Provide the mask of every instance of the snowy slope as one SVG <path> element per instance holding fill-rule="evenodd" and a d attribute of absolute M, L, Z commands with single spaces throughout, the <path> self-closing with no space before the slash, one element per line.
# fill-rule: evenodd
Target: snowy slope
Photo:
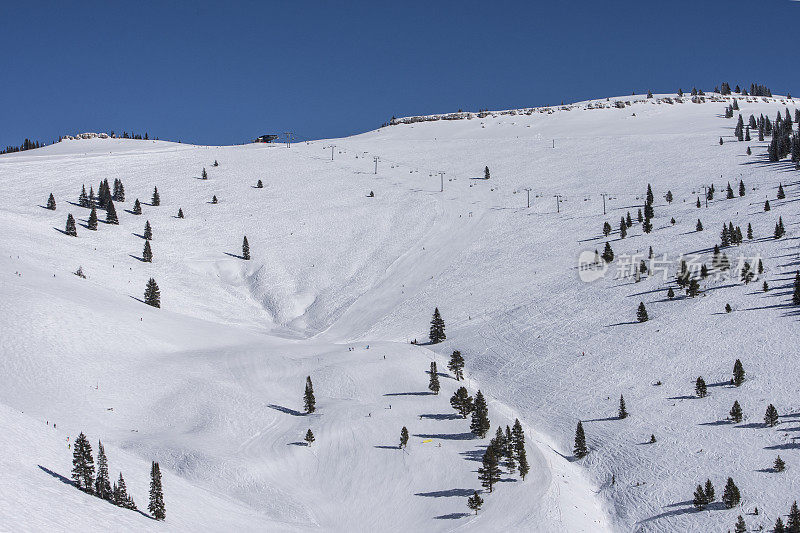
<path fill-rule="evenodd" d="M 89 522 L 99 529 L 119 515 L 119 528 L 308 530 L 487 529 L 562 531 L 634 530 L 657 531 L 728 529 L 738 515 L 758 506 L 748 525 L 769 525 L 790 506 L 798 477 L 793 443 L 797 375 L 787 357 L 797 345 L 796 316 L 789 303 L 796 260 L 795 174 L 785 165 L 763 164 L 764 142 L 738 143 L 731 137 L 735 121 L 720 117 L 729 101 L 669 104 L 657 96 L 606 99 L 547 110 L 395 125 L 348 138 L 291 145 L 216 147 L 115 139 L 76 140 L 0 158 L 0 221 L 2 225 L 0 364 L 3 421 L 16 438 L 4 437 L 3 450 L 22 439 L 36 444 L 2 467 L 31 495 L 48 494 L 46 506 L 58 508 L 51 522 L 42 522 L 41 502 L 27 496 L 0 508 L 0 522 L 37 530 Z M 577 275 L 578 255 L 606 243 L 600 232 L 605 219 L 616 229 L 610 239 L 616 255 L 706 252 L 718 241 L 722 222 L 753 227 L 756 238 L 727 254 L 761 255 L 772 291 L 722 280 L 702 284 L 703 297 L 668 301 L 663 278 L 614 279 L 618 259 L 604 279 L 584 284 Z M 467 514 L 466 497 L 478 487 L 473 459 L 488 441 L 468 438 L 468 421 L 448 418 L 455 381 L 443 378 L 441 395 L 403 394 L 426 391 L 428 363 L 435 358 L 441 371 L 454 348 L 465 354 L 471 389 L 489 392 L 492 427 L 521 418 L 527 430 L 531 473 L 525 481 L 501 483 L 477 517 Z M 37 466 L 69 478 L 70 456 L 63 439 L 82 431 L 106 444 L 113 476 L 121 467 L 140 509 L 145 507 L 148 461 L 157 459 L 165 472 L 166 524 L 95 502 Z M 123 180 L 128 201 L 117 207 L 121 225 L 84 229 L 88 210 L 73 205 L 83 183 L 96 187 L 102 178 Z M 744 509 L 690 511 L 693 487 L 710 476 L 720 493 L 729 475 L 742 489 Z M 648 182 L 656 194 L 655 232 L 645 236 L 637 223 L 624 241 L 616 233 L 620 216 L 641 206 Z M 424 340 L 433 306 L 439 306 L 447 325 L 447 342 L 431 347 L 409 346 L 409 339 Z M 742 115 L 774 114 L 796 109 L 793 100 L 739 101 Z M 583 419 L 592 453 L 580 462 L 571 458 L 573 427 Z M 314 379 L 319 412 L 298 417 L 305 375 Z M 162 310 L 150 309 L 137 301 L 151 275 L 162 289 Z M 144 220 L 153 224 L 153 264 L 140 262 Z M 740 389 L 726 386 L 735 358 L 742 359 L 748 379 Z M 720 424 L 736 398 L 745 409 L 745 424 Z M 693 205 L 703 186 L 714 181 L 718 193 L 707 209 Z M 776 429 L 759 425 L 767 404 L 774 403 L 783 419 Z M 156 185 L 163 204 L 132 215 L 133 198 L 147 202 Z M 747 196 L 724 201 L 724 185 L 746 182 Z M 79 222 L 77 239 L 58 233 L 70 211 Z M 711 384 L 709 398 L 691 398 L 698 374 Z M 404 424 L 413 436 L 407 452 L 394 449 Z M 619 395 L 624 394 L 632 417 L 614 420 Z M 783 240 L 768 239 L 780 214 L 788 231 Z M 790 467 L 780 475 L 767 471 L 779 452 Z M 318 438 L 311 448 L 296 445 L 309 426 Z M 651 321 L 634 323 L 639 300 L 646 303 Z M 248 236 L 253 260 L 238 259 L 243 234 Z M 58 200 L 55 213 L 41 208 L 51 191 Z M 787 200 L 774 199 L 779 181 L 786 187 Z M 662 199 L 668 188 L 676 198 L 670 206 Z M 525 187 L 531 188 L 531 209 L 525 208 Z M 70 275 L 80 264 L 89 279 Z M 444 193 L 439 193 L 439 171 L 445 172 Z M 480 181 L 486 164 L 493 178 Z M 608 193 L 605 218 L 600 193 Z M 699 217 L 707 231 L 693 231 Z M 767 196 L 773 210 L 761 210 Z"/>

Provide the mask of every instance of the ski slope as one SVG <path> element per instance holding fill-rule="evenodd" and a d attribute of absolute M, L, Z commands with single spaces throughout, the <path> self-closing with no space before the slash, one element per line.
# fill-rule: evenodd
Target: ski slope
<path fill-rule="evenodd" d="M 721 118 L 729 99 L 671 103 L 660 96 L 604 99 L 567 106 L 395 125 L 347 138 L 286 145 L 195 146 L 158 141 L 82 139 L 0 157 L 0 277 L 0 386 L 4 491 L 15 496 L 0 502 L 0 524 L 18 530 L 63 530 L 87 523 L 92 529 L 335 531 L 350 530 L 686 531 L 731 529 L 737 515 L 759 508 L 759 516 L 744 515 L 750 527 L 770 527 L 796 497 L 798 462 L 792 437 L 797 428 L 796 373 L 789 358 L 799 342 L 790 286 L 797 264 L 796 174 L 789 165 L 764 163 L 765 142 L 737 142 L 732 136 L 735 120 Z M 458 383 L 443 375 L 440 395 L 426 394 L 430 360 L 445 372 L 448 355 L 457 348 L 465 356 L 469 390 L 487 393 L 492 430 L 520 418 L 526 430 L 530 474 L 524 481 L 506 474 L 477 516 L 466 508 L 466 497 L 479 488 L 476 470 L 487 439 L 473 439 L 448 402 Z M 666 299 L 674 275 L 616 279 L 622 255 L 665 254 L 709 253 L 726 222 L 752 227 L 755 239 L 725 253 L 763 258 L 765 275 L 749 286 L 726 279 L 701 282 L 701 297 Z M 122 470 L 136 504 L 146 510 L 149 460 L 161 462 L 168 519 L 162 524 L 82 494 L 59 477 L 69 478 L 71 452 L 65 444 L 81 431 L 104 442 L 113 479 Z M 121 224 L 85 229 L 88 210 L 69 203 L 104 178 L 123 180 L 127 201 L 116 205 Z M 743 495 L 742 508 L 692 510 L 693 487 L 711 477 L 720 496 L 726 477 L 733 476 Z M 618 256 L 603 279 L 584 284 L 577 275 L 580 252 L 601 250 L 608 239 Z M 648 182 L 656 193 L 654 231 L 646 236 L 637 223 L 619 240 L 619 217 L 642 206 Z M 794 117 L 795 101 L 778 98 L 739 100 L 742 116 L 790 112 Z M 430 347 L 408 343 L 427 340 L 427 325 L 437 305 L 446 323 L 447 341 Z M 583 420 L 591 453 L 580 461 L 571 456 L 576 421 Z M 161 287 L 162 309 L 151 309 L 139 301 L 150 276 Z M 304 380 L 312 376 L 319 411 L 301 414 Z M 153 263 L 140 262 L 145 219 L 153 226 Z M 736 358 L 743 362 L 748 378 L 739 389 L 726 385 Z M 776 405 L 782 421 L 776 428 L 760 427 L 767 403 Z M 736 399 L 747 415 L 743 424 L 720 423 Z M 707 208 L 695 208 L 696 197 L 713 181 L 718 192 Z M 742 178 L 748 194 L 725 201 L 724 188 Z M 79 222 L 77 239 L 61 234 L 68 212 Z M 708 398 L 694 398 L 694 380 L 701 374 L 709 385 Z M 616 420 L 619 395 L 624 394 L 631 417 Z M 782 474 L 768 471 L 778 452 L 789 466 Z M 407 451 L 396 448 L 403 425 L 412 433 Z M 650 322 L 634 321 L 639 300 L 647 306 Z M 788 236 L 771 239 L 778 216 L 782 216 Z M 239 259 L 244 234 L 250 243 L 251 261 Z M 308 448 L 301 439 L 309 427 L 318 439 Z M 57 211 L 42 209 L 51 191 L 57 200 Z M 157 185 L 162 205 L 145 205 Z M 143 204 L 143 215 L 129 213 L 137 196 Z M 600 233 L 606 219 L 615 230 L 607 240 Z M 786 200 L 774 198 L 779 182 L 786 188 Z M 88 279 L 71 275 L 81 265 Z M 699 217 L 706 231 L 694 231 Z"/>

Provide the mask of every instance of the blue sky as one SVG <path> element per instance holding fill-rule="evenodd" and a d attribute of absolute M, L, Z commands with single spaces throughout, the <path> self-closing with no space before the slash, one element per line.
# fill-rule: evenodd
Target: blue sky
<path fill-rule="evenodd" d="M 707 90 L 724 81 L 746 85 L 764 82 L 776 93 L 800 92 L 799 73 L 791 59 L 796 53 L 800 3 L 787 0 L 720 0 L 653 2 L 427 1 L 396 2 L 202 2 L 4 2 L 0 16 L 0 100 L 0 146 L 20 144 L 25 137 L 48 142 L 62 134 L 90 131 L 146 131 L 161 138 L 211 144 L 239 143 L 263 133 L 293 131 L 303 138 L 337 137 L 374 129 L 391 117 L 469 109 L 537 106 L 645 91 L 670 92 L 696 85 Z"/>

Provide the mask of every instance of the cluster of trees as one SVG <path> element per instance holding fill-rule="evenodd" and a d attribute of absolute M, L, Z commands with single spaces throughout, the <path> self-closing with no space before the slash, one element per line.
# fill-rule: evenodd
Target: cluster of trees
<path fill-rule="evenodd" d="M 781 517 L 777 517 L 773 530 L 774 533 L 792 533 L 800 531 L 800 510 L 797 501 L 794 501 L 789 512 L 787 521 L 785 525 Z"/>
<path fill-rule="evenodd" d="M 478 477 L 483 487 L 491 493 L 494 485 L 499 480 L 502 473 L 501 466 L 505 467 L 509 473 L 513 474 L 518 468 L 520 476 L 523 480 L 529 471 L 529 467 L 526 456 L 524 432 L 518 419 L 516 419 L 513 428 L 506 426 L 505 433 L 500 425 L 494 437 L 490 442 L 482 458 L 482 465 L 478 470 Z"/>
<path fill-rule="evenodd" d="M 738 226 L 734 227 L 731 221 L 728 225 L 723 224 L 723 227 L 721 233 L 721 246 L 724 248 L 733 245 L 740 245 L 743 241 L 743 235 L 740 227 Z M 750 233 L 752 236 L 752 229 L 750 229 Z"/>
<path fill-rule="evenodd" d="M 26 138 L 23 143 L 19 146 L 8 146 L 4 149 L 0 151 L 0 155 L 10 153 L 20 152 L 45 146 L 45 143 L 41 143 L 38 141 L 32 141 Z"/>
<path fill-rule="evenodd" d="M 694 492 L 692 502 L 696 509 L 703 509 L 708 505 L 714 502 L 716 497 L 714 486 L 709 478 L 705 484 L 698 484 Z M 730 476 L 727 480 L 722 497 L 722 501 L 726 508 L 730 509 L 739 504 L 741 497 L 739 490 Z"/>
<path fill-rule="evenodd" d="M 785 229 L 782 221 L 782 217 L 779 217 L 779 221 L 776 224 L 774 232 L 774 238 L 777 239 L 781 238 L 785 233 Z"/>
<path fill-rule="evenodd" d="M 747 89 L 743 89 L 737 84 L 734 90 L 732 91 L 729 83 L 723 82 L 719 87 L 715 87 L 713 91 L 723 95 L 729 95 L 733 92 L 746 96 L 748 95 Z M 764 85 L 754 84 L 751 83 L 749 95 L 757 96 L 772 97 L 772 94 L 769 88 Z"/>
<path fill-rule="evenodd" d="M 117 481 L 112 486 L 109 477 L 108 463 L 102 443 L 98 441 L 97 471 L 95 476 L 95 464 L 92 455 L 92 448 L 86 436 L 81 432 L 74 442 L 73 453 L 73 466 L 71 475 L 77 488 L 126 509 L 137 510 L 137 506 L 127 491 L 126 484 L 121 472 Z M 166 516 L 160 468 L 158 462 L 153 462 L 151 466 L 151 477 L 148 509 L 155 520 L 164 520 Z"/>
<path fill-rule="evenodd" d="M 775 162 L 791 154 L 791 159 L 794 163 L 800 161 L 800 132 L 796 133 L 792 130 L 793 124 L 792 119 L 787 108 L 785 112 L 785 117 L 782 118 L 779 111 L 772 129 L 772 138 L 768 147 L 767 153 L 770 161 Z"/>

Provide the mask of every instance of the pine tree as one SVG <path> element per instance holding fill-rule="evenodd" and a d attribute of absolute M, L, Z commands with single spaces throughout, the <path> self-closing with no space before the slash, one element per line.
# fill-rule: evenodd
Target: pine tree
<path fill-rule="evenodd" d="M 695 508 L 701 511 L 706 505 L 706 499 L 702 484 L 698 484 L 694 492 L 692 501 Z"/>
<path fill-rule="evenodd" d="M 119 202 L 125 202 L 125 193 L 124 186 L 121 180 L 115 180 L 115 188 L 113 196 L 113 200 Z"/>
<path fill-rule="evenodd" d="M 483 503 L 483 500 L 475 490 L 474 494 L 468 498 L 467 503 L 468 508 L 475 511 L 476 516 Z"/>
<path fill-rule="evenodd" d="M 152 229 L 148 219 L 145 225 L 143 236 L 145 240 L 152 240 Z"/>
<path fill-rule="evenodd" d="M 724 144 L 724 142 L 721 136 L 719 139 L 719 144 L 722 145 Z"/>
<path fill-rule="evenodd" d="M 622 239 L 626 238 L 627 234 L 627 226 L 624 218 L 622 218 L 620 222 L 619 231 L 620 229 L 620 238 Z"/>
<path fill-rule="evenodd" d="M 785 199 L 785 193 L 781 183 L 779 183 L 779 186 L 777 195 L 777 199 Z"/>
<path fill-rule="evenodd" d="M 723 228 L 721 232 L 721 245 L 722 247 L 726 247 L 730 246 L 731 242 L 729 230 L 727 225 L 723 224 Z"/>
<path fill-rule="evenodd" d="M 520 477 L 524 480 L 526 475 L 529 473 L 530 468 L 529 464 L 527 460 L 525 447 L 524 442 L 515 442 L 515 451 Z"/>
<path fill-rule="evenodd" d="M 574 447 L 573 452 L 576 458 L 580 459 L 588 455 L 588 449 L 586 445 L 584 430 L 581 422 L 579 421 L 577 425 L 574 442 Z"/>
<path fill-rule="evenodd" d="M 201 174 L 201 178 L 204 180 L 208 179 L 208 175 L 206 169 L 203 167 Z"/>
<path fill-rule="evenodd" d="M 696 227 L 696 231 L 698 232 L 703 231 L 703 227 L 702 223 L 700 219 L 698 219 L 697 222 Z"/>
<path fill-rule="evenodd" d="M 475 397 L 472 413 L 472 417 L 470 427 L 471 432 L 480 438 L 484 438 L 490 427 L 490 422 L 488 416 L 488 410 L 485 399 L 480 390 L 478 390 Z"/>
<path fill-rule="evenodd" d="M 488 166 L 485 167 L 484 175 L 484 179 L 490 179 L 490 172 Z"/>
<path fill-rule="evenodd" d="M 739 490 L 730 476 L 728 479 L 723 493 L 722 500 L 726 508 L 730 509 L 739 503 L 741 498 Z"/>
<path fill-rule="evenodd" d="M 742 363 L 738 358 L 735 362 L 733 370 L 733 376 L 732 383 L 737 387 L 743 383 L 745 379 L 745 372 Z"/>
<path fill-rule="evenodd" d="M 738 515 L 734 530 L 734 533 L 746 533 L 747 531 L 747 527 L 745 522 L 742 516 Z"/>
<path fill-rule="evenodd" d="M 162 482 L 159 463 L 153 461 L 151 468 L 151 477 L 148 509 L 153 518 L 157 520 L 165 520 L 165 508 L 163 496 Z"/>
<path fill-rule="evenodd" d="M 504 444 L 505 445 L 504 454 L 506 458 L 505 464 L 509 473 L 514 473 L 516 469 L 516 462 L 515 457 L 516 453 L 515 448 L 515 442 L 512 435 L 510 427 L 506 425 Z"/>
<path fill-rule="evenodd" d="M 142 210 L 140 202 L 138 198 L 137 198 L 134 203 L 133 210 L 132 208 L 132 213 L 135 215 L 140 215 L 142 214 Z"/>
<path fill-rule="evenodd" d="M 601 256 L 606 263 L 610 263 L 613 261 L 614 257 L 614 253 L 609 243 L 610 242 L 606 242 L 603 254 Z"/>
<path fill-rule="evenodd" d="M 603 233 L 606 237 L 611 233 L 612 229 L 610 224 L 606 221 L 603 226 Z"/>
<path fill-rule="evenodd" d="M 729 303 L 726 303 L 725 309 L 726 313 L 730 313 L 732 312 L 732 308 Z"/>
<path fill-rule="evenodd" d="M 649 183 L 647 187 L 646 198 L 646 205 L 652 205 L 654 201 L 654 197 L 651 186 Z"/>
<path fill-rule="evenodd" d="M 483 466 L 478 469 L 479 476 L 478 477 L 483 487 L 487 488 L 490 493 L 492 492 L 494 484 L 499 481 L 501 473 L 499 466 L 499 460 L 493 446 L 489 446 L 483 456 L 482 462 Z"/>
<path fill-rule="evenodd" d="M 50 210 L 56 210 L 56 202 L 53 194 L 51 192 L 50 194 L 47 203 L 46 209 Z"/>
<path fill-rule="evenodd" d="M 78 202 L 81 207 L 85 207 L 86 208 L 90 207 L 90 203 L 85 189 L 85 185 L 82 185 L 82 190 L 79 196 Z"/>
<path fill-rule="evenodd" d="M 793 284 L 793 290 L 792 303 L 795 305 L 800 305 L 800 271 L 796 271 L 796 273 Z"/>
<path fill-rule="evenodd" d="M 445 329 L 445 325 L 437 307 L 436 306 L 431 322 L 429 334 L 430 344 L 436 344 L 446 340 Z"/>
<path fill-rule="evenodd" d="M 740 405 L 738 401 L 734 401 L 734 403 L 729 413 L 731 420 L 735 423 L 740 423 L 743 417 L 743 413 Z"/>
<path fill-rule="evenodd" d="M 154 187 L 154 191 L 152 196 L 151 203 L 152 206 L 159 206 L 160 204 L 160 196 L 158 192 L 157 187 Z"/>
<path fill-rule="evenodd" d="M 705 500 L 707 504 L 713 503 L 715 500 L 715 489 L 710 479 L 706 480 L 704 492 L 705 496 Z"/>
<path fill-rule="evenodd" d="M 764 207 L 764 211 L 770 211 L 770 206 L 768 198 L 765 202 Z"/>
<path fill-rule="evenodd" d="M 781 459 L 782 458 L 778 455 L 773 464 L 773 468 L 775 472 L 781 472 L 785 470 L 785 462 Z"/>
<path fill-rule="evenodd" d="M 115 207 L 113 201 L 109 198 L 106 203 L 106 222 L 110 224 L 119 224 L 119 223 Z"/>
<path fill-rule="evenodd" d="M 767 281 L 764 281 L 762 286 L 763 292 L 768 292 L 769 288 Z"/>
<path fill-rule="evenodd" d="M 696 206 L 697 208 L 701 208 L 701 203 L 699 197 L 697 197 Z"/>
<path fill-rule="evenodd" d="M 435 394 L 438 395 L 440 388 L 440 384 L 438 379 L 438 375 L 436 362 L 431 362 L 430 369 L 430 379 L 428 388 Z"/>
<path fill-rule="evenodd" d="M 652 232 L 653 226 L 651 220 L 653 220 L 649 217 L 645 216 L 642 228 L 644 233 L 648 234 Z"/>
<path fill-rule="evenodd" d="M 112 501 L 113 497 L 112 489 L 110 484 L 107 459 L 102 443 L 99 440 L 98 444 L 97 467 L 97 476 L 95 482 L 95 495 L 100 498 L 105 500 Z"/>
<path fill-rule="evenodd" d="M 218 161 L 216 159 L 213 164 L 214 167 L 218 167 L 219 165 Z"/>
<path fill-rule="evenodd" d="M 707 387 L 705 382 L 702 377 L 698 377 L 696 381 L 695 391 L 697 396 L 700 398 L 706 397 L 707 393 Z"/>
<path fill-rule="evenodd" d="M 180 209 L 179 207 L 178 215 L 177 213 L 177 218 L 182 219 L 184 218 L 184 214 L 181 207 Z"/>
<path fill-rule="evenodd" d="M 460 351 L 456 350 L 452 354 L 450 360 L 448 364 L 448 369 L 452 372 L 457 381 L 460 381 L 463 377 L 464 360 L 462 356 Z"/>
<path fill-rule="evenodd" d="M 218 200 L 215 194 L 214 196 L 213 194 L 211 202 L 213 204 L 217 204 L 218 202 Z"/>
<path fill-rule="evenodd" d="M 628 228 L 632 227 L 633 224 L 632 219 L 630 212 L 627 212 L 626 219 L 626 225 Z"/>
<path fill-rule="evenodd" d="M 304 438 L 304 439 L 309 447 L 310 447 L 315 440 L 314 434 L 313 433 L 311 429 L 309 428 Z"/>
<path fill-rule="evenodd" d="M 753 238 L 753 232 L 752 227 L 750 223 L 748 223 L 747 232 L 747 238 L 748 240 L 752 240 Z"/>
<path fill-rule="evenodd" d="M 784 533 L 786 532 L 783 521 L 782 520 L 779 516 L 776 520 L 773 530 L 773 533 Z"/>
<path fill-rule="evenodd" d="M 643 217 L 641 209 L 638 209 L 637 215 L 637 219 L 640 224 L 643 220 Z"/>
<path fill-rule="evenodd" d="M 669 299 L 673 299 L 675 295 L 674 290 L 670 287 L 667 292 L 667 296 Z"/>
<path fill-rule="evenodd" d="M 263 183 L 261 179 L 259 179 L 256 186 L 258 188 L 263 188 Z"/>
<path fill-rule="evenodd" d="M 407 445 L 409 438 L 409 433 L 406 427 L 404 425 L 401 430 L 400 439 L 400 443 L 399 447 L 404 449 Z"/>
<path fill-rule="evenodd" d="M 152 258 L 153 256 L 149 242 L 151 241 L 145 241 L 145 243 L 142 255 L 142 260 L 145 262 L 152 262 Z"/>
<path fill-rule="evenodd" d="M 70 212 L 67 218 L 65 229 L 65 234 L 72 236 L 77 236 L 76 226 L 74 218 Z"/>
<path fill-rule="evenodd" d="M 250 260 L 250 253 L 249 244 L 246 236 L 245 235 L 243 239 L 242 250 L 242 258 L 245 260 Z"/>
<path fill-rule="evenodd" d="M 90 186 L 89 197 L 89 205 L 95 205 L 97 199 L 94 193 L 93 188 L 94 187 Z"/>
<path fill-rule="evenodd" d="M 699 292 L 699 282 L 693 278 L 689 280 L 689 282 L 686 291 L 688 297 L 693 298 L 697 296 Z"/>
<path fill-rule="evenodd" d="M 309 414 L 315 412 L 315 397 L 313 389 L 313 385 L 310 376 L 308 376 L 306 382 L 304 394 L 304 404 L 305 412 Z"/>
<path fill-rule="evenodd" d="M 778 414 L 776 409 L 773 404 L 769 404 L 767 408 L 765 413 L 764 422 L 767 427 L 774 427 L 778 422 Z"/>
<path fill-rule="evenodd" d="M 726 199 L 732 199 L 734 198 L 734 194 L 731 186 L 729 182 L 728 181 L 726 192 Z"/>
<path fill-rule="evenodd" d="M 637 312 L 637 321 L 641 323 L 644 322 L 648 321 L 649 319 L 645 306 L 642 301 L 640 303 Z"/>
<path fill-rule="evenodd" d="M 621 394 L 620 399 L 618 413 L 618 417 L 619 419 L 623 419 L 627 418 L 628 414 L 623 396 Z"/>
<path fill-rule="evenodd" d="M 747 155 L 751 155 L 752 153 L 751 147 L 749 146 L 748 146 L 746 151 Z M 749 132 L 748 130 L 748 134 L 749 136 Z"/>
<path fill-rule="evenodd" d="M 459 387 L 450 400 L 451 406 L 465 419 L 473 410 L 473 400 L 465 387 Z"/>
<path fill-rule="evenodd" d="M 745 196 L 746 191 L 745 186 L 743 182 L 743 180 L 740 180 L 738 193 L 740 197 L 743 196 Z"/>
<path fill-rule="evenodd" d="M 150 278 L 147 284 L 146 289 L 144 295 L 144 300 L 146 304 L 160 309 L 160 291 L 158 286 L 153 278 Z"/>
<path fill-rule="evenodd" d="M 669 203 L 671 203 L 673 200 L 673 196 L 670 190 L 668 190 L 665 196 L 665 200 Z"/>
<path fill-rule="evenodd" d="M 93 230 L 97 230 L 98 224 L 98 219 L 96 209 L 93 205 L 88 219 L 87 224 L 88 229 Z"/>
<path fill-rule="evenodd" d="M 73 444 L 73 461 L 72 478 L 75 482 L 76 487 L 85 492 L 92 493 L 94 486 L 94 473 L 95 475 L 94 461 L 92 455 L 91 445 L 85 435 L 81 432 L 75 440 Z"/>
<path fill-rule="evenodd" d="M 120 507 L 132 510 L 138 510 L 132 498 L 128 495 L 125 481 L 121 472 L 119 478 L 114 485 L 112 491 L 113 495 L 112 500 L 114 504 Z"/>
<path fill-rule="evenodd" d="M 789 513 L 786 528 L 787 533 L 796 533 L 800 531 L 800 510 L 798 507 L 797 501 L 794 501 L 792 505 Z"/>

